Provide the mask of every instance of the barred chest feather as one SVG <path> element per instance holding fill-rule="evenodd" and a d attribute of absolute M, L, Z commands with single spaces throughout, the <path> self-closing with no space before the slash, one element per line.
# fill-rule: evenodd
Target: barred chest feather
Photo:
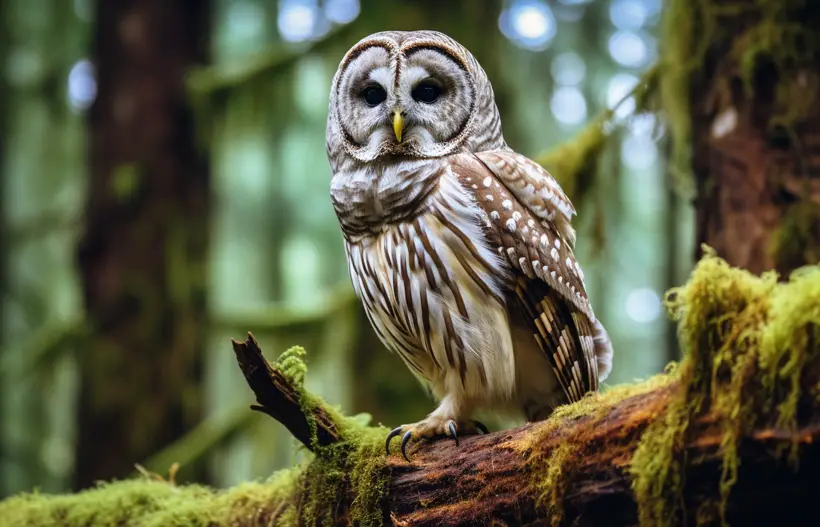
<path fill-rule="evenodd" d="M 478 404 L 511 402 L 516 396 L 516 362 L 513 350 L 514 337 L 506 308 L 505 285 L 511 278 L 511 271 L 486 242 L 483 227 L 490 220 L 460 183 L 446 162 L 427 161 L 414 166 L 399 164 L 392 173 L 387 168 L 378 178 L 362 173 L 335 174 L 331 194 L 344 234 L 350 274 L 357 294 L 362 300 L 371 323 L 385 345 L 400 356 L 416 376 L 427 382 L 438 397 L 451 393 L 459 393 Z"/>

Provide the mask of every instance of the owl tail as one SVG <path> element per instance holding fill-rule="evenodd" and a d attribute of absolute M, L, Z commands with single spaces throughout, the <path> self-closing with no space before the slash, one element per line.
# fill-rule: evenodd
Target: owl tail
<path fill-rule="evenodd" d="M 612 369 L 613 355 L 613 347 L 609 336 L 606 330 L 599 320 L 596 320 L 594 329 L 595 333 L 593 338 L 594 350 L 597 359 L 598 373 L 598 378 L 599 382 L 605 381 Z"/>

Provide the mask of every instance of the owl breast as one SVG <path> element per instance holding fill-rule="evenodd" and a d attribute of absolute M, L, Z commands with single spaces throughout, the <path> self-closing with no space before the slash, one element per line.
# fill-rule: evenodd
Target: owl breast
<path fill-rule="evenodd" d="M 362 300 L 372 326 L 386 346 L 400 356 L 416 376 L 427 382 L 438 397 L 456 391 L 477 402 L 501 402 L 511 400 L 515 390 L 515 358 L 513 352 L 513 334 L 506 309 L 505 282 L 511 276 L 502 261 L 485 241 L 483 230 L 487 218 L 446 166 L 437 170 L 431 192 L 413 191 L 412 196 L 423 196 L 420 202 L 402 201 L 403 210 L 398 212 L 383 207 L 378 212 L 383 218 L 365 218 L 359 202 L 357 223 L 347 219 L 346 246 L 350 274 L 357 294 Z M 371 204 L 369 211 L 375 216 L 378 208 Z M 421 187 L 423 177 L 413 180 Z M 340 216 L 344 231 L 346 221 Z"/>

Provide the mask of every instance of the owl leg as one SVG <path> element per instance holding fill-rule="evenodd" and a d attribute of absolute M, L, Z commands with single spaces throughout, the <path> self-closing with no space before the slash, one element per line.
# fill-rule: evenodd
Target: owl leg
<path fill-rule="evenodd" d="M 389 456 L 390 440 L 402 434 L 401 452 L 405 459 L 409 461 L 406 451 L 407 445 L 412 441 L 423 439 L 433 439 L 437 437 L 452 437 L 458 446 L 459 433 L 463 435 L 475 434 L 480 432 L 487 433 L 487 428 L 483 423 L 470 419 L 464 419 L 459 416 L 470 414 L 463 404 L 459 404 L 452 396 L 448 395 L 441 402 L 438 408 L 423 420 L 413 424 L 402 425 L 391 431 L 386 440 L 386 452 Z"/>

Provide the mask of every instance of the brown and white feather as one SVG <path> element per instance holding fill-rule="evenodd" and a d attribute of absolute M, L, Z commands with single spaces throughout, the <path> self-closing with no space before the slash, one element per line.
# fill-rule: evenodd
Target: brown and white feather
<path fill-rule="evenodd" d="M 574 255 L 575 233 L 570 223 L 575 209 L 558 184 L 543 168 L 506 146 L 490 81 L 472 54 L 450 37 L 434 31 L 376 33 L 358 42 L 342 59 L 331 88 L 326 148 L 333 173 L 331 199 L 342 230 L 352 283 L 378 336 L 441 401 L 434 414 L 459 420 L 477 408 L 522 410 L 529 419 L 541 418 L 559 403 L 578 400 L 608 375 L 612 357 L 611 345 L 587 298 L 583 273 Z M 435 78 L 446 89 L 435 104 L 416 103 L 411 97 L 412 88 L 424 78 Z M 363 85 L 377 83 L 386 90 L 385 103 L 373 108 L 360 100 Z M 407 114 L 403 140 L 394 138 L 389 115 L 397 108 Z"/>

